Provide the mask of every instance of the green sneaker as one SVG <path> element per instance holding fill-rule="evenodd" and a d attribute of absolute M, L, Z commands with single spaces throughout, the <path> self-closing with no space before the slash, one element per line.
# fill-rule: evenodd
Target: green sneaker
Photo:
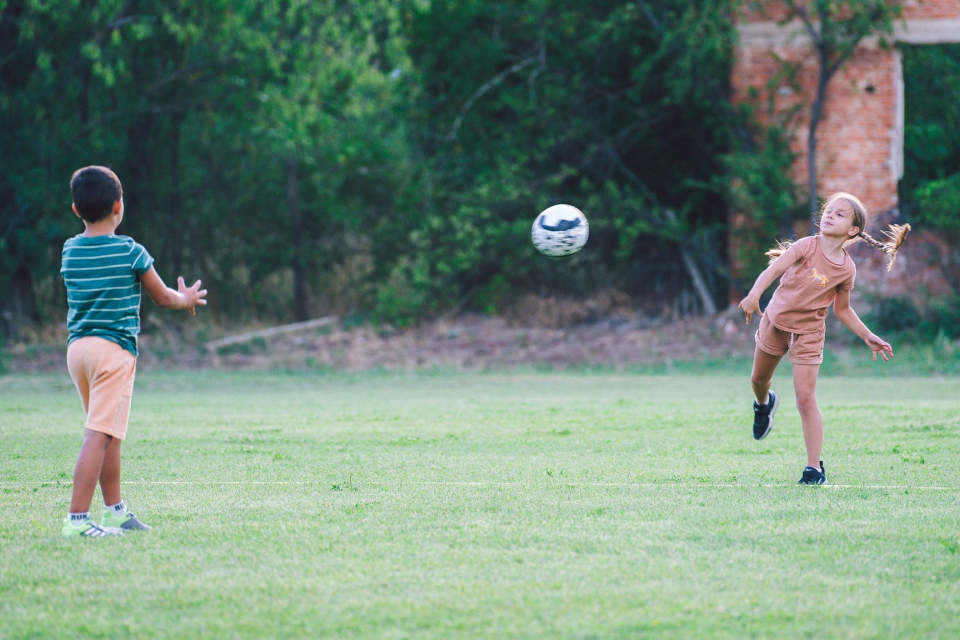
<path fill-rule="evenodd" d="M 122 532 L 125 531 L 139 530 L 148 531 L 153 528 L 142 523 L 132 512 L 128 511 L 122 516 L 116 516 L 113 511 L 105 510 L 100 527 L 114 529 Z"/>
<path fill-rule="evenodd" d="M 88 518 L 79 526 L 74 526 L 69 517 L 65 519 L 62 530 L 63 536 L 68 538 L 83 537 L 89 537 L 96 538 L 122 535 L 123 531 L 119 529 L 113 530 L 108 530 L 97 524 Z"/>

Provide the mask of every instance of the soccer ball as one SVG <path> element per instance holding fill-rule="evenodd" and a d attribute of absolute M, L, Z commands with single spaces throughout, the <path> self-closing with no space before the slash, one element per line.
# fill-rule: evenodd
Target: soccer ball
<path fill-rule="evenodd" d="M 538 215 L 532 227 L 531 235 L 533 243 L 536 249 L 546 256 L 554 258 L 561 258 L 570 256 L 578 252 L 586 244 L 589 234 L 589 224 L 583 213 L 572 205 L 560 204 L 548 208 Z"/>

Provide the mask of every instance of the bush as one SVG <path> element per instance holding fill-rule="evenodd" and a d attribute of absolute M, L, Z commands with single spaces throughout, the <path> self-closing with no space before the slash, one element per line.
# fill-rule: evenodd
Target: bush
<path fill-rule="evenodd" d="M 423 311 L 426 302 L 423 288 L 416 285 L 410 275 L 410 270 L 402 268 L 408 265 L 400 265 L 390 275 L 387 281 L 377 292 L 377 300 L 376 317 L 378 321 L 386 322 L 402 327 L 412 325 Z"/>
<path fill-rule="evenodd" d="M 890 298 L 878 298 L 872 301 L 872 310 L 865 316 L 866 323 L 872 330 L 880 334 L 908 332 L 917 329 L 921 323 L 921 314 L 917 307 L 909 298 L 901 297 L 892 297 Z"/>
<path fill-rule="evenodd" d="M 940 339 L 960 339 L 960 295 L 953 294 L 943 297 L 928 299 L 919 306 L 908 297 L 877 298 L 871 301 L 872 308 L 864 317 L 865 322 L 872 330 L 881 335 L 898 334 L 913 342 L 930 342 Z"/>
<path fill-rule="evenodd" d="M 918 208 L 916 219 L 940 231 L 951 235 L 960 233 L 960 173 L 942 179 L 929 181 L 922 184 L 915 192 L 915 198 Z"/>
<path fill-rule="evenodd" d="M 952 339 L 960 338 L 960 294 L 953 294 L 933 300 L 923 317 L 919 327 L 921 335 L 930 339 L 941 336 Z"/>

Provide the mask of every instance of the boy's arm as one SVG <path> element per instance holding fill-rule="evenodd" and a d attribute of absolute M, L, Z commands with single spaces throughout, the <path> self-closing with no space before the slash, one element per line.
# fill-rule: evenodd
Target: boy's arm
<path fill-rule="evenodd" d="M 195 306 L 208 304 L 205 298 L 208 290 L 200 289 L 201 281 L 196 281 L 190 288 L 186 287 L 183 277 L 178 277 L 178 290 L 173 290 L 165 285 L 153 266 L 143 273 L 139 277 L 147 293 L 156 305 L 162 308 L 179 309 L 189 309 L 191 315 L 195 315 Z"/>
<path fill-rule="evenodd" d="M 862 321 L 850 305 L 850 291 L 845 289 L 838 289 L 834 304 L 834 312 L 838 319 L 854 333 L 865 342 L 872 351 L 874 360 L 877 361 L 877 353 L 881 355 L 885 361 L 889 360 L 888 355 L 893 356 L 891 345 L 872 333 Z"/>
<path fill-rule="evenodd" d="M 799 257 L 795 248 L 791 246 L 760 274 L 755 283 L 744 299 L 740 302 L 739 307 L 744 311 L 747 325 L 751 320 L 753 314 L 763 315 L 759 308 L 760 297 L 772 283 L 782 276 L 789 267 L 796 263 Z"/>

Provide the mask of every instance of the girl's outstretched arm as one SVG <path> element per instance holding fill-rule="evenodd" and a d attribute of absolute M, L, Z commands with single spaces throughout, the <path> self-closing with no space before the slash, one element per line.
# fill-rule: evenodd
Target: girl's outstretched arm
<path fill-rule="evenodd" d="M 881 355 L 885 361 L 889 360 L 888 356 L 893 357 L 891 345 L 871 332 L 862 321 L 850 305 L 850 290 L 839 289 L 834 302 L 834 311 L 839 320 L 867 344 L 873 353 L 873 359 L 877 362 L 877 353 Z"/>
<path fill-rule="evenodd" d="M 783 253 L 759 275 L 755 283 L 746 296 L 738 306 L 744 311 L 747 325 L 751 322 L 753 314 L 763 315 L 759 308 L 760 297 L 772 283 L 782 276 L 784 272 L 799 259 L 795 248 L 791 246 Z"/>

